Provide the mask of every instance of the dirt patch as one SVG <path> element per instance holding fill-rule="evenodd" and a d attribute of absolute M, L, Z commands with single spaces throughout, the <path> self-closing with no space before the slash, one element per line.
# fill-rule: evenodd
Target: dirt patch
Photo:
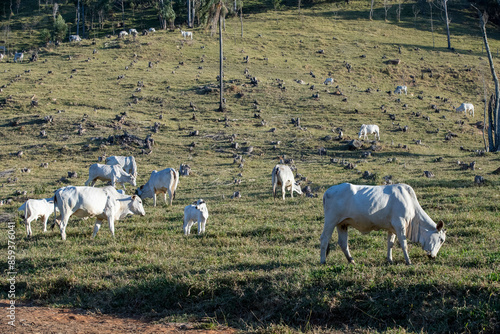
<path fill-rule="evenodd" d="M 146 334 L 159 333 L 192 333 L 215 334 L 234 334 L 238 330 L 230 328 L 220 328 L 213 330 L 196 329 L 193 324 L 187 323 L 178 323 L 156 324 L 146 320 L 138 318 L 130 318 L 98 314 L 88 314 L 86 310 L 62 308 L 54 308 L 38 306 L 28 303 L 24 303 L 20 304 L 16 302 L 15 328 L 8 324 L 7 311 L 9 304 L 9 300 L 0 300 L 0 307 L 3 311 L 2 320 L 0 324 L 0 333 L 78 333 L 93 334 L 140 333 Z"/>

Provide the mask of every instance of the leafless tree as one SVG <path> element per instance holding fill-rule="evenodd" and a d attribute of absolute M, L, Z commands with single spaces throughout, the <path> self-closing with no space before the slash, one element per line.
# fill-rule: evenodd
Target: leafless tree
<path fill-rule="evenodd" d="M 416 25 L 417 17 L 420 12 L 420 8 L 418 6 L 414 5 L 413 4 L 412 9 L 414 16 L 414 23 L 416 29 Z"/>
<path fill-rule="evenodd" d="M 371 3 L 369 15 L 369 19 L 372 20 L 373 18 L 373 12 L 374 0 L 371 0 Z"/>
<path fill-rule="evenodd" d="M 384 7 L 385 15 L 385 19 L 386 23 L 388 21 L 387 17 L 389 9 L 393 6 L 391 5 L 389 5 L 389 0 L 384 0 Z"/>
<path fill-rule="evenodd" d="M 489 46 L 486 29 L 486 24 L 488 19 L 488 15 L 485 11 L 483 14 L 480 10 L 473 6 L 478 12 L 483 39 L 488 57 L 491 72 L 495 87 L 495 92 L 491 95 L 488 106 L 488 119 L 489 123 L 488 132 L 489 152 L 495 152 L 500 151 L 500 111 L 499 113 L 500 105 L 500 87 L 498 78 L 495 70 L 493 61 Z"/>

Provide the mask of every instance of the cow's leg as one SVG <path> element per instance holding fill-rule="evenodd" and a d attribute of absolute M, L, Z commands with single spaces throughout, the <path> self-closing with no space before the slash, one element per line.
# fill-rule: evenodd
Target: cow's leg
<path fill-rule="evenodd" d="M 329 254 L 330 248 L 329 244 L 336 224 L 332 221 L 327 221 L 326 216 L 323 231 L 320 238 L 320 262 L 321 264 L 325 264 L 327 255 Z"/>
<path fill-rule="evenodd" d="M 93 233 L 92 236 L 92 238 L 96 238 L 95 237 L 100 228 L 102 224 L 102 221 L 100 219 L 96 219 L 96 220 Z"/>
<path fill-rule="evenodd" d="M 43 218 L 43 232 L 47 232 L 47 224 L 49 217 L 49 215 L 45 215 L 41 218 Z"/>
<path fill-rule="evenodd" d="M 392 264 L 393 263 L 392 254 L 392 248 L 394 244 L 396 235 L 391 232 L 388 232 L 388 246 L 387 257 L 387 261 Z"/>
<path fill-rule="evenodd" d="M 61 212 L 61 222 L 59 226 L 60 228 L 62 240 L 66 240 L 66 229 L 70 216 L 70 214 L 62 214 Z"/>
<path fill-rule="evenodd" d="M 157 201 L 157 196 L 156 191 L 153 196 L 154 202 L 154 207 L 156 207 Z"/>
<path fill-rule="evenodd" d="M 285 194 L 286 188 L 284 182 L 282 185 L 282 199 L 285 200 Z"/>
<path fill-rule="evenodd" d="M 405 230 L 403 226 L 405 226 L 405 224 L 403 220 L 399 220 L 397 221 L 392 223 L 394 227 L 395 226 L 400 226 L 400 227 L 396 229 L 396 234 L 404 254 L 405 260 L 407 265 L 411 265 L 411 262 L 408 253 L 407 242 L 405 234 Z"/>
<path fill-rule="evenodd" d="M 202 233 L 205 233 L 206 219 L 204 218 L 202 218 L 201 223 L 201 229 Z"/>
<path fill-rule="evenodd" d="M 170 188 L 166 191 L 168 191 L 169 201 L 170 206 L 172 205 L 173 199 L 173 194 Z M 165 204 L 167 204 L 167 192 L 164 193 Z"/>
<path fill-rule="evenodd" d="M 187 235 L 185 236 L 190 235 L 190 231 L 193 224 L 194 223 L 190 220 L 186 221 L 185 221 L 183 229 L 184 229 L 184 234 Z"/>
<path fill-rule="evenodd" d="M 344 253 L 349 263 L 354 264 L 356 264 L 355 263 L 350 253 L 348 246 L 348 226 L 346 225 L 337 225 L 338 239 L 338 243 L 340 247 Z"/>
<path fill-rule="evenodd" d="M 108 221 L 110 230 L 113 238 L 115 237 L 115 233 L 114 218 L 115 217 L 111 216 L 109 218 L 108 216 Z"/>
<path fill-rule="evenodd" d="M 89 179 L 85 182 L 85 186 L 89 186 L 89 184 L 93 181 L 95 180 L 92 180 L 89 176 Z"/>
<path fill-rule="evenodd" d="M 26 230 L 27 236 L 28 238 L 32 236 L 31 222 L 34 220 L 33 217 L 29 217 L 25 219 Z"/>

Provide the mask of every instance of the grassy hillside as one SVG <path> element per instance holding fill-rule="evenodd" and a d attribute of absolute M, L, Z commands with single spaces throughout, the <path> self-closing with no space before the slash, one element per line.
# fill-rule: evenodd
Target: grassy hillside
<path fill-rule="evenodd" d="M 435 30 L 435 48 L 427 17 L 421 16 L 415 25 L 408 6 L 400 24 L 394 21 L 394 7 L 389 22 L 383 22 L 383 8 L 377 8 L 375 20 L 369 22 L 367 3 L 355 1 L 350 4 L 328 3 L 305 9 L 252 14 L 244 17 L 244 37 L 240 37 L 240 19 L 228 18 L 224 38 L 227 113 L 217 112 L 218 41 L 208 33 L 195 28 L 193 40 L 183 41 L 178 30 L 122 40 L 104 37 L 40 49 L 38 62 L 12 63 L 12 57 L 0 64 L 1 199 L 6 200 L 1 221 L 16 221 L 17 298 L 58 306 L 77 306 L 104 313 L 145 315 L 161 321 L 199 321 L 204 328 L 226 323 L 246 331 L 271 332 L 324 332 L 332 329 L 356 332 L 494 332 L 499 330 L 500 250 L 499 176 L 491 173 L 500 167 L 500 155 L 484 152 L 483 137 L 476 123 L 483 120 L 483 80 L 491 93 L 490 75 L 475 18 L 466 16 L 452 26 L 454 52 L 446 50 L 446 36 Z M 26 239 L 23 221 L 15 211 L 28 198 L 50 197 L 55 189 L 69 184 L 84 185 L 89 167 L 100 155 L 135 155 L 139 168 L 139 184 L 144 184 L 152 171 L 189 163 L 193 173 L 181 179 L 173 206 L 152 206 L 152 200 L 145 200 L 146 217 L 129 217 L 117 224 L 115 240 L 104 225 L 94 241 L 90 239 L 94 220 L 70 220 L 65 243 L 57 230 L 42 234 L 39 223 L 33 225 L 34 238 Z M 401 249 L 394 247 L 395 265 L 386 264 L 386 232 L 363 235 L 351 229 L 349 245 L 357 264 L 350 267 L 338 247 L 332 249 L 325 266 L 319 265 L 319 238 L 323 225 L 322 193 L 335 183 L 382 184 L 389 175 L 393 182 L 404 182 L 414 187 L 421 205 L 434 220 L 444 220 L 448 237 L 436 260 L 430 261 L 417 243 L 409 245 L 413 266 L 405 266 Z M 304 186 L 309 185 L 316 196 L 273 201 L 271 194 L 271 171 L 280 156 L 291 157 Z M 184 206 L 199 198 L 206 199 L 210 214 L 205 235 L 184 237 L 181 230 Z M 360 151 L 347 151 L 345 140 L 356 138 L 362 123 L 377 123 L 381 130 L 381 142 L 367 142 Z M 466 101 L 476 105 L 475 118 L 456 113 L 453 108 Z M 136 142 L 123 140 L 124 133 L 142 139 L 151 134 L 155 142 L 151 150 Z M 401 84 L 408 85 L 408 95 L 388 94 Z M 489 42 L 493 51 L 500 47 L 492 26 Z M 462 170 L 460 164 L 476 161 L 476 170 Z M 481 187 L 474 184 L 476 174 L 487 180 Z M 13 31 L 13 37 L 30 39 L 25 32 Z M 336 140 L 338 127 L 344 132 L 344 141 Z M 335 78 L 332 86 L 322 85 L 326 77 Z M 387 59 L 402 59 L 399 65 L 386 64 Z M 300 118 L 300 128 L 291 124 L 291 118 Z M 241 192 L 241 199 L 230 199 L 235 190 Z M 7 283 L 2 283 L 2 298 L 6 298 Z M 68 172 L 77 172 L 78 178 L 68 180 Z M 243 164 L 234 161 L 235 154 L 244 158 Z M 2 248 L 7 249 L 7 236 L 0 241 Z M 432 171 L 435 177 L 425 178 L 424 171 Z M 375 177 L 362 178 L 366 170 Z"/>

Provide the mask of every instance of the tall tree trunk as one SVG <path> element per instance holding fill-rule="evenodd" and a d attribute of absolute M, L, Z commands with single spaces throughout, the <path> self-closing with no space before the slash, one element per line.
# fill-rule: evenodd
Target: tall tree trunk
<path fill-rule="evenodd" d="M 220 104 L 219 111 L 224 111 L 224 101 L 223 94 L 224 90 L 223 83 L 223 48 L 222 27 L 222 15 L 220 15 L 219 18 L 219 30 L 220 58 L 220 72 L 219 76 L 220 80 Z"/>
<path fill-rule="evenodd" d="M 499 111 L 500 107 L 500 88 L 499 81 L 494 68 L 494 65 L 488 42 L 486 30 L 487 14 L 485 13 L 483 14 L 478 10 L 480 21 L 480 25 L 487 54 L 490 66 L 491 73 L 494 81 L 495 87 L 495 91 L 492 95 L 490 99 L 488 110 L 489 126 L 488 131 L 489 149 L 491 152 L 495 152 L 500 151 L 500 115 Z"/>
<path fill-rule="evenodd" d="M 433 25 L 433 20 L 432 7 L 432 3 L 433 2 L 429 1 L 428 2 L 430 9 L 430 15 L 431 31 L 433 44 L 433 48 L 435 48 L 434 36 Z"/>
<path fill-rule="evenodd" d="M 192 20 L 191 25 L 191 27 L 194 27 L 195 16 L 196 12 L 195 4 L 195 0 L 192 0 L 192 11 L 191 22 Z"/>
<path fill-rule="evenodd" d="M 76 34 L 79 35 L 80 18 L 80 0 L 78 0 L 78 2 L 76 10 L 76 17 L 77 25 Z"/>
<path fill-rule="evenodd" d="M 369 19 L 372 20 L 373 18 L 373 12 L 374 0 L 371 0 L 371 3 L 369 15 Z"/>
<path fill-rule="evenodd" d="M 85 38 L 85 14 L 84 5 L 82 2 L 82 38 Z"/>
<path fill-rule="evenodd" d="M 241 31 L 241 37 L 243 37 L 243 24 L 242 13 L 242 9 L 243 5 L 241 5 L 240 10 L 240 15 Z"/>
<path fill-rule="evenodd" d="M 191 16 L 191 0 L 187 0 L 187 4 L 188 18 L 188 27 L 190 28 L 192 27 Z"/>
<path fill-rule="evenodd" d="M 447 35 L 448 49 L 451 49 L 450 30 L 449 29 L 449 21 L 447 9 L 447 4 L 448 0 L 441 0 L 443 1 L 443 5 L 445 14 L 446 25 Z"/>

